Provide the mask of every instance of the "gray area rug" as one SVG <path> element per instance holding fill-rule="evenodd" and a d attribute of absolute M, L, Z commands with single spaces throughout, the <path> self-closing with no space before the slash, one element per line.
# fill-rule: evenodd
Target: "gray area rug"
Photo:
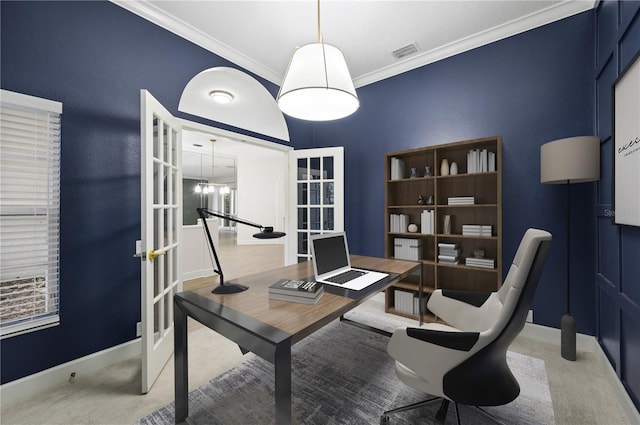
<path fill-rule="evenodd" d="M 429 397 L 401 383 L 395 376 L 394 362 L 385 351 L 389 338 L 336 321 L 292 347 L 292 367 L 293 407 L 295 423 L 331 425 L 377 424 L 382 411 L 424 400 Z M 274 367 L 266 361 L 255 356 L 189 393 L 189 422 L 198 425 L 261 425 L 274 423 Z M 555 424 L 553 409 L 548 387 L 544 361 L 520 354 L 508 352 L 508 362 L 521 387 L 521 395 L 508 405 L 486 409 L 505 423 L 530 425 Z M 432 424 L 439 402 L 431 406 L 392 415 L 392 425 Z M 172 403 L 139 420 L 136 424 L 174 424 L 174 403 Z M 492 423 L 474 410 L 461 405 L 460 414 L 462 423 L 482 425 Z M 455 411 L 451 404 L 446 424 L 456 424 Z M 351 314 L 352 319 L 373 319 L 373 314 Z M 391 319 L 384 327 L 391 329 L 398 325 Z"/>

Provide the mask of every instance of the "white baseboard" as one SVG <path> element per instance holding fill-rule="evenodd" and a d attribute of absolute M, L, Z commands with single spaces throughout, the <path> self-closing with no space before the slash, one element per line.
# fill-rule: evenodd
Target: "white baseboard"
<path fill-rule="evenodd" d="M 600 361 L 605 369 L 607 379 L 620 405 L 631 424 L 640 424 L 640 414 L 636 408 L 628 393 L 622 384 L 617 374 L 596 338 L 592 336 L 583 334 L 577 334 L 576 339 L 576 344 L 577 350 L 591 352 L 598 356 Z M 560 347 L 561 333 L 561 329 L 552 328 L 534 324 L 528 323 L 519 335 L 540 341 L 554 344 Z"/>
<path fill-rule="evenodd" d="M 24 399 L 68 381 L 73 372 L 77 376 L 91 373 L 141 354 L 141 338 L 136 339 L 86 356 L 22 378 L 0 386 L 0 406 L 3 407 L 7 405 Z"/>
<path fill-rule="evenodd" d="M 211 267 L 207 267 L 209 268 L 204 269 L 186 272 L 182 273 L 182 280 L 185 281 L 203 277 L 212 276 L 214 272 L 213 271 Z"/>

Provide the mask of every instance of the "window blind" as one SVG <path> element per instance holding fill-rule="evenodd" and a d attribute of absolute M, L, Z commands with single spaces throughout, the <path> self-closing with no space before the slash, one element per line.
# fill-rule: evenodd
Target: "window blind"
<path fill-rule="evenodd" d="M 60 124 L 62 103 L 2 90 L 0 100 L 0 334 L 2 338 L 36 329 L 52 326 L 59 323 L 59 227 L 60 205 Z"/>

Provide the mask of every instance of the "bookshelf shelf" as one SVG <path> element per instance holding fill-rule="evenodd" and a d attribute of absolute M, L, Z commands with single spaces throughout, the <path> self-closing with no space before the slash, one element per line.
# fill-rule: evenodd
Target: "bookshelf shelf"
<path fill-rule="evenodd" d="M 484 138 L 387 153 L 385 157 L 385 257 L 395 257 L 395 239 L 417 239 L 420 247 L 419 254 L 422 265 L 422 288 L 425 296 L 422 302 L 436 289 L 495 291 L 501 286 L 502 228 L 502 191 L 501 136 Z M 402 281 L 389 288 L 385 297 L 385 311 L 407 317 L 418 318 L 417 314 L 407 314 L 405 300 L 401 310 L 396 304 L 396 291 L 411 292 L 415 297 L 419 292 L 419 282 L 415 279 L 408 282 Z M 474 256 L 477 251 L 484 251 L 484 258 L 495 259 L 495 268 L 474 267 L 465 265 L 465 258 Z M 455 175 L 441 175 L 440 165 L 443 159 L 456 163 L 459 173 Z M 463 225 L 467 233 L 470 226 L 490 226 L 490 236 L 462 234 Z M 442 263 L 438 259 L 448 248 L 457 256 L 459 264 Z M 409 224 L 418 224 L 418 232 L 409 232 L 401 228 Z M 437 319 L 425 308 L 424 320 L 432 321 Z M 425 201 L 431 196 L 435 204 L 418 204 L 420 196 Z M 451 202 L 472 201 L 472 204 L 449 204 L 449 198 L 457 198 Z M 445 216 L 449 216 L 448 223 L 450 233 L 445 233 Z M 418 177 L 409 178 L 413 167 L 417 170 Z M 430 176 L 422 176 L 428 166 L 432 172 Z M 496 171 L 467 172 L 488 169 Z M 426 225 L 428 234 L 421 233 Z M 402 300 L 407 296 L 397 293 Z M 438 244 L 448 244 L 444 248 Z"/>

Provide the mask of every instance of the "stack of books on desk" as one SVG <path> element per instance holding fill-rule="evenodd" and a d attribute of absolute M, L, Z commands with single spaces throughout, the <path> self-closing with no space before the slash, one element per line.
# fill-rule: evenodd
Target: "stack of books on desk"
<path fill-rule="evenodd" d="M 438 243 L 438 262 L 445 264 L 458 264 L 459 248 L 457 244 L 451 243 Z"/>
<path fill-rule="evenodd" d="M 296 302 L 308 304 L 316 304 L 323 294 L 324 290 L 323 284 L 314 281 L 281 279 L 270 286 L 268 290 L 269 298 L 278 300 Z"/>

